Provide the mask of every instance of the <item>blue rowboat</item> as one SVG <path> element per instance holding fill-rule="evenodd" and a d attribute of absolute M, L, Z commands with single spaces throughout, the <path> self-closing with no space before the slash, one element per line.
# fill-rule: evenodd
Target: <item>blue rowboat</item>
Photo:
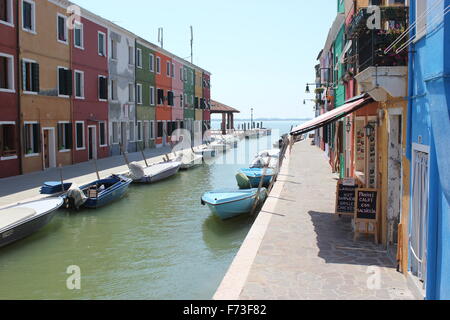
<path fill-rule="evenodd" d="M 264 172 L 264 168 L 250 168 L 246 169 L 242 169 L 238 172 L 244 174 L 249 180 L 252 188 L 256 188 L 259 187 L 260 182 Z M 266 170 L 263 182 L 263 187 L 268 187 L 273 178 L 275 174 L 275 170 L 271 169 L 266 169 Z"/>
<path fill-rule="evenodd" d="M 201 201 L 202 205 L 206 205 L 210 208 L 211 212 L 223 220 L 229 219 L 243 214 L 250 213 L 256 199 L 258 189 L 243 190 L 220 190 L 207 192 L 202 196 Z M 258 201 L 260 205 L 267 197 L 267 192 L 265 188 L 261 188 Z"/>
<path fill-rule="evenodd" d="M 129 186 L 132 182 L 132 179 L 123 176 L 113 175 L 108 178 L 94 181 L 94 182 L 84 185 L 80 187 L 81 190 L 87 198 L 81 207 L 88 208 L 99 208 L 104 206 L 116 200 L 121 198 L 127 191 Z M 70 207 L 74 208 L 72 201 L 66 196 L 69 206 Z"/>

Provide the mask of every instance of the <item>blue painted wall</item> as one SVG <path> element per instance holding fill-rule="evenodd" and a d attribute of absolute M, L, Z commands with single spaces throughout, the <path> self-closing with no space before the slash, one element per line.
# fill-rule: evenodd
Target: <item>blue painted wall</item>
<path fill-rule="evenodd" d="M 421 144 L 430 146 L 430 175 L 429 208 L 427 285 L 426 299 L 450 299 L 450 80 L 449 76 L 450 68 L 450 13 L 443 19 L 436 19 L 450 4 L 450 0 L 444 0 L 440 5 L 431 11 L 428 17 L 428 34 L 411 46 L 410 64 L 409 113 L 408 155 L 410 159 L 412 143 L 419 143 L 419 136 L 421 140 Z M 411 23 L 415 22 L 415 5 L 417 0 L 411 0 Z M 436 3 L 428 1 L 429 8 Z"/>

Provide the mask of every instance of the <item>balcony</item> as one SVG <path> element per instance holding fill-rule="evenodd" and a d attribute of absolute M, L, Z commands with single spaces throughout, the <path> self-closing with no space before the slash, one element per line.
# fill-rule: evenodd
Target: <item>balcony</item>
<path fill-rule="evenodd" d="M 376 101 L 386 101 L 390 96 L 395 97 L 406 96 L 406 83 L 408 59 L 408 53 L 406 49 L 396 54 L 396 49 L 403 45 L 409 39 L 406 37 L 389 52 L 385 54 L 385 49 L 389 47 L 408 27 L 408 8 L 401 6 L 393 6 L 389 7 L 381 7 L 381 29 L 371 29 L 367 26 L 368 18 L 372 15 L 367 13 L 367 8 L 360 9 L 347 28 L 346 33 L 348 41 L 352 40 L 352 47 L 346 59 L 347 63 L 347 69 L 356 74 L 355 78 L 358 82 L 362 90 L 369 93 Z"/>

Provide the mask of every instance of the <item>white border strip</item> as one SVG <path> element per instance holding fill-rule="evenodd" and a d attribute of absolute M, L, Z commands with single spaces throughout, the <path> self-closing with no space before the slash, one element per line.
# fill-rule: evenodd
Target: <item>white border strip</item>
<path fill-rule="evenodd" d="M 215 294 L 212 300 L 238 300 L 246 282 L 249 274 L 273 215 L 265 212 L 274 212 L 275 208 L 284 186 L 284 178 L 275 183 L 271 193 L 245 240 Z M 289 149 L 286 150 L 286 157 L 280 171 L 280 175 L 287 174 L 289 170 L 289 160 L 290 158 Z"/>

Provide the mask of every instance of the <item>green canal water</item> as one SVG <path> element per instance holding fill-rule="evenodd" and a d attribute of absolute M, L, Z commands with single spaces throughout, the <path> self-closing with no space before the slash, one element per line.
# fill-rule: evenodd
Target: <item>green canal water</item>
<path fill-rule="evenodd" d="M 205 165 L 189 171 L 181 172 L 172 178 L 154 185 L 142 186 L 131 186 L 125 197 L 102 209 L 71 212 L 61 209 L 50 224 L 40 231 L 25 239 L 0 250 L 0 299 L 198 299 L 211 299 L 254 221 L 254 217 L 244 216 L 228 221 L 222 221 L 211 214 L 207 207 L 200 206 L 200 198 L 204 192 L 219 188 L 236 188 L 235 174 L 239 168 L 245 167 L 257 151 L 271 148 L 273 142 L 280 136 L 275 133 L 270 137 L 264 137 L 258 140 L 241 141 L 238 148 L 219 158 L 211 165 Z M 71 274 L 66 273 L 69 266 L 79 266 L 81 273 L 81 290 L 68 290 L 66 283 Z M 290 129 L 291 122 L 270 123 L 273 128 L 286 132 Z"/>

